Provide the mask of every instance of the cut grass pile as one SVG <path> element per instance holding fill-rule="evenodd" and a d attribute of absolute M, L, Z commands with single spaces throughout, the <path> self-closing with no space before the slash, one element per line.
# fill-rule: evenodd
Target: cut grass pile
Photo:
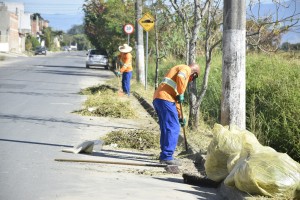
<path fill-rule="evenodd" d="M 100 86 L 91 87 L 83 90 L 79 93 L 83 95 L 88 95 L 88 97 L 84 104 L 84 109 L 79 110 L 74 112 L 76 113 L 87 116 L 109 117 L 129 119 L 136 118 L 136 113 L 131 107 L 129 99 L 122 98 L 118 98 L 117 90 L 109 86 L 105 85 L 98 85 Z"/>
<path fill-rule="evenodd" d="M 100 139 L 104 141 L 106 145 L 117 144 L 118 148 L 130 148 L 139 150 L 152 149 L 159 149 L 159 134 L 153 131 L 145 130 L 140 129 L 140 130 L 134 129 L 136 130 L 123 130 L 113 131 L 107 134 L 102 138 Z"/>

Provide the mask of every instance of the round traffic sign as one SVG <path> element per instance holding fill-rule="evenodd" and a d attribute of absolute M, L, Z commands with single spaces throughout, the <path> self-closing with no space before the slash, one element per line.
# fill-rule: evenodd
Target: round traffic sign
<path fill-rule="evenodd" d="M 131 24 L 126 24 L 123 29 L 124 29 L 124 32 L 128 34 L 132 34 L 134 31 L 134 26 Z"/>

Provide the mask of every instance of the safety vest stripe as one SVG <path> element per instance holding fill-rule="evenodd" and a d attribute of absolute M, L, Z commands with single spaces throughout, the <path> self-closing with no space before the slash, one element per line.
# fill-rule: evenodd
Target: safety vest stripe
<path fill-rule="evenodd" d="M 164 77 L 163 81 L 160 83 L 164 83 L 168 85 L 173 88 L 176 93 L 177 94 L 178 94 L 177 90 L 177 86 L 176 82 L 175 82 L 171 79 L 167 77 Z"/>
<path fill-rule="evenodd" d="M 186 74 L 182 72 L 179 72 L 178 75 L 179 76 L 185 79 L 186 79 Z"/>

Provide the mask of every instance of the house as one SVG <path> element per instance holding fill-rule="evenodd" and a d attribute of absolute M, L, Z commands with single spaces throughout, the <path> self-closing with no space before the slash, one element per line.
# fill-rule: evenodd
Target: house
<path fill-rule="evenodd" d="M 0 51 L 9 52 L 15 52 L 20 53 L 25 50 L 25 44 L 26 34 L 29 34 L 31 32 L 30 19 L 30 14 L 24 12 L 24 3 L 14 3 L 0 2 L 0 19 L 1 17 L 0 26 Z"/>
<path fill-rule="evenodd" d="M 33 14 L 32 14 L 30 18 L 31 22 L 31 34 L 37 37 L 40 37 L 38 36 L 42 35 L 42 30 L 45 28 L 49 27 L 49 21 L 47 20 L 45 20 L 37 13 Z"/>

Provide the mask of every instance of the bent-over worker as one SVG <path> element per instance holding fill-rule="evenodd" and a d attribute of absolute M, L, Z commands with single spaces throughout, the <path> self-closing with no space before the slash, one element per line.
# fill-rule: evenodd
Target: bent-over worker
<path fill-rule="evenodd" d="M 168 71 L 163 80 L 158 87 L 154 93 L 153 100 L 153 104 L 159 119 L 160 131 L 161 131 L 160 142 L 161 151 L 160 156 L 160 163 L 170 165 L 181 165 L 178 160 L 174 159 L 173 155 L 177 145 L 178 139 L 180 132 L 180 125 L 184 127 L 186 122 L 180 110 L 180 105 L 184 100 L 184 93 L 187 87 L 188 83 L 192 81 L 197 78 L 200 70 L 199 65 L 195 64 L 186 65 L 182 64 L 173 67 Z"/>

